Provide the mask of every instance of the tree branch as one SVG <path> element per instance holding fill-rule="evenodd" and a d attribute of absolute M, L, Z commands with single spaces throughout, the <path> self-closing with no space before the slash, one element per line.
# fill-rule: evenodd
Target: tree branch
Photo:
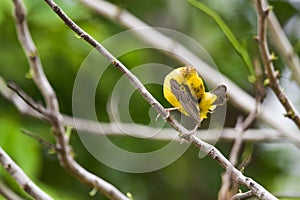
<path fill-rule="evenodd" d="M 285 94 L 279 83 L 278 78 L 275 71 L 272 60 L 274 60 L 273 59 L 269 51 L 268 45 L 266 37 L 266 22 L 270 9 L 263 5 L 263 0 L 256 0 L 257 13 L 258 17 L 258 32 L 257 39 L 258 45 L 263 63 L 266 70 L 269 81 L 270 88 L 271 88 L 286 111 L 285 115 L 295 122 L 294 123 L 298 126 L 299 130 L 300 128 L 300 119 L 299 115 L 297 111 L 294 107 L 292 103 Z"/>
<path fill-rule="evenodd" d="M 277 51 L 284 62 L 291 71 L 292 73 L 292 77 L 300 86 L 300 63 L 299 58 L 296 52 L 295 52 L 286 35 L 282 29 L 279 22 L 274 13 L 271 9 L 267 18 L 269 34 L 271 42 L 274 46 Z"/>
<path fill-rule="evenodd" d="M 235 128 L 238 134 L 235 140 L 230 153 L 229 158 L 229 159 L 233 166 L 237 166 L 239 157 L 244 141 L 243 136 L 248 128 L 254 121 L 261 107 L 261 103 L 262 103 L 266 96 L 265 88 L 263 86 L 263 78 L 262 80 L 263 74 L 261 68 L 261 67 L 255 59 L 254 61 L 255 73 L 256 80 L 254 84 L 256 93 L 256 103 L 255 110 L 251 111 L 244 121 L 243 122 L 241 117 L 240 116 L 237 120 L 236 126 Z M 232 184 L 229 173 L 226 173 L 222 175 L 222 186 L 219 192 L 219 200 L 225 200 L 230 199 L 232 195 L 236 193 L 238 189 L 238 185 L 236 184 Z M 246 166 L 241 166 L 244 167 Z"/>
<path fill-rule="evenodd" d="M 0 92 L 2 96 L 8 100 L 13 103 L 20 113 L 28 115 L 36 118 L 45 120 L 45 119 L 44 115 L 43 115 L 30 106 L 29 106 L 28 102 L 26 103 L 24 99 L 22 99 L 18 93 L 7 87 L 7 84 L 4 79 L 0 76 Z"/>
<path fill-rule="evenodd" d="M 48 114 L 48 110 L 45 108 L 40 104 L 36 102 L 20 88 L 16 83 L 11 82 L 7 84 L 7 87 L 14 91 L 19 97 L 35 111 L 36 111 L 42 115 L 45 116 L 49 115 Z"/>
<path fill-rule="evenodd" d="M 178 131 L 185 140 L 193 144 L 201 150 L 202 152 L 207 154 L 214 159 L 224 168 L 232 174 L 232 178 L 236 181 L 244 185 L 250 189 L 258 197 L 264 199 L 278 199 L 275 197 L 264 188 L 256 182 L 249 178 L 245 176 L 238 170 L 222 155 L 220 151 L 213 146 L 209 144 L 204 142 L 195 136 L 191 134 L 180 124 L 171 116 L 167 117 L 167 114 L 165 110 L 156 99 L 152 96 L 138 79 L 118 60 L 99 43 L 72 21 L 63 11 L 60 7 L 51 0 L 44 0 L 52 9 L 64 22 L 67 26 L 80 36 L 91 45 L 100 53 L 104 56 L 118 69 L 127 77 L 132 84 L 146 100 L 162 117 L 166 117 L 166 121 Z"/>
<path fill-rule="evenodd" d="M 33 79 L 36 85 L 41 92 L 46 102 L 48 108 L 56 112 L 58 111 L 58 104 L 55 93 L 44 73 L 40 59 L 34 43 L 27 25 L 26 16 L 26 10 L 24 5 L 21 0 L 12 0 L 14 4 L 14 13 L 18 38 L 21 44 L 26 55 L 31 68 L 33 72 Z"/>
<path fill-rule="evenodd" d="M 0 182 L 0 193 L 5 199 L 10 200 L 24 200 L 16 194 L 13 192 L 15 191 L 13 191 L 4 184 Z"/>
<path fill-rule="evenodd" d="M 243 122 L 239 117 L 235 128 L 237 132 L 237 136 L 232 147 L 229 157 L 229 159 L 233 166 L 236 166 L 238 161 L 239 155 L 242 147 L 243 141 L 244 143 L 243 137 L 245 129 L 253 122 L 256 116 L 257 110 L 256 108 L 255 111 L 251 112 Z M 222 186 L 219 192 L 218 199 L 221 200 L 227 200 L 232 194 L 230 193 L 236 193 L 235 189 L 230 190 L 232 183 L 231 178 L 231 174 L 227 171 L 226 173 L 222 175 Z"/>
<path fill-rule="evenodd" d="M 15 11 L 15 15 L 16 27 L 19 40 L 26 54 L 29 63 L 33 73 L 33 79 L 43 96 L 46 102 L 47 108 L 43 114 L 51 123 L 53 127 L 53 132 L 55 137 L 56 143 L 56 148 L 60 150 L 57 152 L 60 163 L 65 169 L 79 180 L 84 183 L 89 185 L 98 190 L 107 196 L 108 198 L 118 200 L 128 200 L 128 198 L 112 185 L 102 179 L 91 173 L 87 171 L 82 167 L 74 160 L 72 152 L 72 148 L 69 144 L 69 137 L 65 133 L 65 129 L 62 123 L 62 117 L 60 113 L 57 99 L 55 93 L 43 71 L 42 65 L 39 58 L 37 51 L 32 39 L 27 25 L 26 18 L 26 11 L 22 1 L 20 0 L 13 0 Z"/>
<path fill-rule="evenodd" d="M 231 176 L 234 181 L 243 185 L 250 189 L 253 193 L 256 196 L 264 200 L 278 200 L 278 199 L 259 184 L 250 178 L 243 175 L 241 171 L 237 170 L 230 162 L 230 161 L 226 159 L 220 151 L 213 146 L 204 142 L 193 135 L 187 134 L 182 135 L 185 139 L 189 141 L 197 147 L 204 153 L 209 155 L 209 156 L 215 160 L 225 169 L 227 173 L 231 174 Z"/>
<path fill-rule="evenodd" d="M 4 150 L 0 147 L 0 162 L 3 167 L 12 177 L 23 189 L 25 191 L 31 196 L 35 199 L 40 200 L 52 200 L 52 197 L 45 193 L 33 182 L 30 179 L 14 161 L 8 156 Z"/>

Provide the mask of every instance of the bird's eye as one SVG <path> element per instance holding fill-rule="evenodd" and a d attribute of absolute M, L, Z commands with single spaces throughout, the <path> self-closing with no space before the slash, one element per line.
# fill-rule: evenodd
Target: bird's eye
<path fill-rule="evenodd" d="M 180 88 L 181 91 L 185 91 L 185 89 L 183 85 L 181 85 Z"/>

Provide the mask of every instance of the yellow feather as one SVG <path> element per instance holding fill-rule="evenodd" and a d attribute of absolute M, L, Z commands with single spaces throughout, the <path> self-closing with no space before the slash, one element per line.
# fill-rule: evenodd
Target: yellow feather
<path fill-rule="evenodd" d="M 195 68 L 187 65 L 173 70 L 165 77 L 163 87 L 163 92 L 164 96 L 169 103 L 176 108 L 181 112 L 187 116 L 190 116 L 196 123 L 199 122 L 199 126 L 201 121 L 207 117 L 207 113 L 213 112 L 217 105 L 213 105 L 220 95 L 220 97 L 218 105 L 225 103 L 226 97 L 226 86 L 219 86 L 217 89 L 218 91 L 214 93 L 209 92 L 205 92 L 204 84 L 202 78 L 198 74 Z"/>

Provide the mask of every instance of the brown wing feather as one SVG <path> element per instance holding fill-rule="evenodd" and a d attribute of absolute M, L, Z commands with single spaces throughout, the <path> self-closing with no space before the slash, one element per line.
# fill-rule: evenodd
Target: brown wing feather
<path fill-rule="evenodd" d="M 193 97 L 189 88 L 186 84 L 179 84 L 175 79 L 171 79 L 170 82 L 171 90 L 174 95 L 180 103 L 183 108 L 189 115 L 196 124 L 200 124 L 201 120 L 200 119 L 199 112 L 199 108 L 197 100 Z"/>

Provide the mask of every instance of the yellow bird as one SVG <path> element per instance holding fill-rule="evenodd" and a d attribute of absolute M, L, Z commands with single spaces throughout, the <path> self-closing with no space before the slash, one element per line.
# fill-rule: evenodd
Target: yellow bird
<path fill-rule="evenodd" d="M 175 107 L 173 108 L 167 109 L 168 111 L 172 110 L 177 109 L 184 114 L 189 117 L 194 121 L 196 125 L 192 132 L 194 132 L 200 125 L 203 119 L 207 118 L 207 113 L 212 113 L 216 107 L 224 104 L 227 100 L 226 91 L 227 90 L 226 86 L 222 85 L 219 86 L 210 92 L 205 92 L 204 84 L 202 78 L 198 74 L 195 68 L 188 65 L 173 70 L 165 77 L 163 87 L 163 92 L 164 96 L 169 103 Z"/>

